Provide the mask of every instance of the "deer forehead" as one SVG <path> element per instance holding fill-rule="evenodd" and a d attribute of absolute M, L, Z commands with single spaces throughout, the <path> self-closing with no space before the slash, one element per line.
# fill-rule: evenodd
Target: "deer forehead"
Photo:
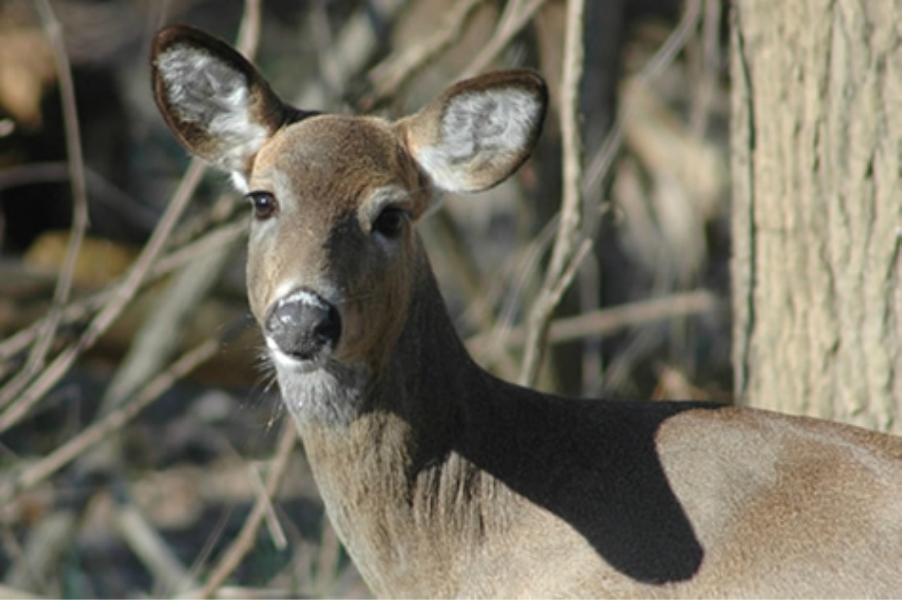
<path fill-rule="evenodd" d="M 263 145 L 254 163 L 249 188 L 273 191 L 282 203 L 307 202 L 312 209 L 333 215 L 342 214 L 385 196 L 384 190 L 407 190 L 414 195 L 420 187 L 418 170 L 389 123 L 378 118 L 325 115 L 310 118 L 284 128 Z"/>

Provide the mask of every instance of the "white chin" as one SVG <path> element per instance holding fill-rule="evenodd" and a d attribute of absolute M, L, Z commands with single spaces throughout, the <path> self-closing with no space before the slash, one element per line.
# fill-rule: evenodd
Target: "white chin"
<path fill-rule="evenodd" d="M 271 359 L 278 372 L 301 374 L 311 373 L 320 369 L 327 363 L 329 352 L 322 352 L 310 359 L 302 359 L 282 352 L 276 345 L 267 339 L 267 345 Z"/>

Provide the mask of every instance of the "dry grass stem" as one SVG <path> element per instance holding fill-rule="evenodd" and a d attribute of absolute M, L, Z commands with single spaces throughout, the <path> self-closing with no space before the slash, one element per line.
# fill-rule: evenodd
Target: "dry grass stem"
<path fill-rule="evenodd" d="M 266 480 L 265 494 L 259 494 L 241 530 L 212 571 L 205 585 L 198 595 L 202 598 L 213 598 L 216 592 L 240 564 L 247 553 L 253 548 L 258 529 L 266 518 L 272 498 L 279 488 L 287 470 L 289 459 L 296 445 L 297 439 L 297 431 L 293 419 L 285 419 L 281 431 L 272 465 Z"/>
<path fill-rule="evenodd" d="M 24 389 L 38 372 L 43 368 L 57 330 L 62 309 L 70 295 L 77 258 L 88 226 L 88 210 L 83 158 L 74 89 L 69 62 L 62 37 L 62 31 L 48 0 L 36 0 L 35 5 L 39 14 L 53 55 L 60 91 L 73 206 L 71 232 L 62 268 L 59 275 L 51 304 L 24 366 L 0 391 L 0 406 L 5 406 Z"/>
<path fill-rule="evenodd" d="M 4 432 L 21 420 L 28 412 L 68 371 L 83 351 L 95 343 L 98 337 L 105 332 L 140 288 L 152 265 L 162 251 L 178 220 L 185 209 L 205 170 L 203 163 L 193 160 L 154 232 L 122 283 L 113 292 L 109 300 L 92 320 L 77 341 L 63 350 L 0 416 L 0 432 Z"/>
<path fill-rule="evenodd" d="M 584 62 L 583 28 L 585 0 L 570 0 L 567 5 L 566 25 L 561 93 L 562 173 L 562 204 L 559 223 L 548 269 L 541 289 L 529 313 L 527 321 L 527 339 L 518 382 L 522 385 L 533 385 L 540 370 L 545 350 L 548 325 L 551 317 L 578 264 L 574 259 L 584 245 L 578 242 L 583 216 L 581 185 L 582 179 L 582 145 L 579 114 L 579 94 Z"/>
<path fill-rule="evenodd" d="M 664 44 L 659 48 L 641 71 L 635 78 L 637 85 L 645 85 L 660 74 L 671 63 L 686 44 L 697 27 L 701 12 L 700 4 L 702 0 L 687 0 L 680 22 L 670 34 Z M 599 187 L 611 168 L 623 141 L 624 123 L 632 114 L 628 107 L 620 111 L 604 142 L 587 162 L 582 188 L 583 193 L 587 195 L 593 194 Z"/>
<path fill-rule="evenodd" d="M 406 82 L 459 39 L 470 17 L 485 0 L 458 0 L 445 15 L 440 27 L 426 36 L 418 43 L 396 52 L 371 70 L 368 77 L 373 87 L 373 92 L 365 99 L 368 108 L 379 105 L 390 97 L 396 95 Z"/>
<path fill-rule="evenodd" d="M 463 72 L 460 77 L 464 78 L 471 77 L 485 70 L 510 43 L 530 21 L 547 0 L 512 0 L 505 9 L 491 38 L 477 56 Z"/>
<path fill-rule="evenodd" d="M 115 526 L 125 542 L 155 579 L 155 587 L 161 586 L 171 594 L 172 592 L 193 587 L 189 573 L 174 555 L 156 530 L 144 517 L 132 502 L 117 503 L 114 515 Z"/>
<path fill-rule="evenodd" d="M 217 353 L 221 341 L 217 338 L 210 338 L 184 354 L 165 370 L 150 381 L 127 402 L 84 429 L 79 434 L 27 469 L 11 481 L 5 482 L 0 488 L 0 503 L 8 502 L 19 493 L 31 488 L 77 458 L 88 450 L 128 423 L 178 380 Z"/>
<path fill-rule="evenodd" d="M 226 223 L 156 261 L 141 285 L 146 285 L 160 278 L 210 252 L 215 252 L 221 247 L 231 245 L 237 240 L 242 238 L 246 232 L 247 224 L 246 220 L 242 219 L 238 222 Z M 121 282 L 117 282 L 111 286 L 83 298 L 69 302 L 64 309 L 61 318 L 61 324 L 68 325 L 83 320 L 103 306 L 107 302 Z M 41 319 L 16 333 L 0 343 L 0 362 L 4 361 L 28 347 L 33 341 L 44 321 Z"/>
<path fill-rule="evenodd" d="M 714 293 L 704 290 L 697 290 L 692 292 L 680 293 L 597 310 L 570 317 L 555 320 L 550 323 L 547 340 L 549 344 L 564 343 L 583 339 L 587 337 L 612 334 L 627 328 L 651 324 L 656 322 L 710 312 L 719 306 L 719 300 Z M 497 342 L 491 331 L 467 339 L 467 345 L 473 353 L 484 352 L 485 348 Z M 524 345 L 526 339 L 526 330 L 522 327 L 514 327 L 507 332 L 504 343 L 512 347 Z"/>

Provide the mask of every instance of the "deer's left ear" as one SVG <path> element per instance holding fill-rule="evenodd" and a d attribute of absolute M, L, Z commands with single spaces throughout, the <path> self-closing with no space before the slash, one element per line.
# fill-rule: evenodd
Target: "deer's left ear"
<path fill-rule="evenodd" d="M 498 184 L 511 175 L 529 156 L 540 134 L 546 111 L 548 94 L 545 83 L 537 73 L 527 70 L 511 70 L 492 73 L 457 83 L 419 112 L 398 122 L 397 128 L 409 151 L 436 187 L 446 191 L 462 193 L 478 192 Z"/>

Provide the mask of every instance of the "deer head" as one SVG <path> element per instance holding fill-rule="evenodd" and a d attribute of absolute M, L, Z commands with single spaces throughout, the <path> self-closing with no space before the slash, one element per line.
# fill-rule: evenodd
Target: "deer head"
<path fill-rule="evenodd" d="M 424 257 L 414 227 L 436 205 L 436 192 L 472 193 L 490 188 L 509 177 L 527 158 L 541 130 L 547 102 L 545 83 L 534 72 L 523 70 L 496 72 L 455 84 L 415 115 L 392 122 L 380 118 L 328 115 L 295 109 L 283 103 L 253 66 L 226 43 L 185 25 L 164 29 L 154 41 L 152 65 L 156 101 L 170 127 L 189 151 L 228 173 L 253 207 L 246 281 L 251 309 L 263 331 L 284 392 L 289 376 L 339 368 L 373 373 L 383 370 L 403 327 Z"/>

